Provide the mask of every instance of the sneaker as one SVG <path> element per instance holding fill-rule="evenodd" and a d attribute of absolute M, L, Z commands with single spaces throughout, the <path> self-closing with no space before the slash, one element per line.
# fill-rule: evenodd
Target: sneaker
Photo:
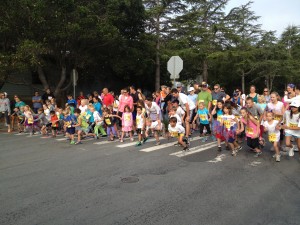
<path fill-rule="evenodd" d="M 174 146 L 180 146 L 180 144 L 179 143 L 175 143 Z"/>
<path fill-rule="evenodd" d="M 134 138 L 130 138 L 131 141 L 134 141 Z"/>
<path fill-rule="evenodd" d="M 235 149 L 237 151 L 238 151 L 242 150 L 242 146 L 240 146 Z"/>
<path fill-rule="evenodd" d="M 218 152 L 221 152 L 222 150 L 221 146 L 218 146 Z"/>
<path fill-rule="evenodd" d="M 75 141 L 71 141 L 70 144 L 75 144 Z"/>
<path fill-rule="evenodd" d="M 263 152 L 258 152 L 253 156 L 255 157 L 259 157 L 262 153 Z"/>
<path fill-rule="evenodd" d="M 157 146 L 161 144 L 160 142 L 156 142 L 155 146 L 156 145 Z"/>
<path fill-rule="evenodd" d="M 122 144 L 124 142 L 122 138 L 120 141 Z"/>
<path fill-rule="evenodd" d="M 231 152 L 232 156 L 236 156 L 237 154 L 238 153 L 234 150 Z"/>
<path fill-rule="evenodd" d="M 294 156 L 294 147 L 293 147 L 289 149 L 289 156 L 292 157 Z"/>
<path fill-rule="evenodd" d="M 188 150 L 188 146 L 187 146 L 183 148 L 183 151 L 187 151 Z"/>
<path fill-rule="evenodd" d="M 203 143 L 207 141 L 207 138 L 205 137 L 203 137 L 201 141 L 203 142 Z"/>
<path fill-rule="evenodd" d="M 143 139 L 143 143 L 144 143 L 149 139 L 147 137 Z"/>
<path fill-rule="evenodd" d="M 280 162 L 280 156 L 281 158 L 280 153 L 279 155 L 276 155 L 275 159 L 276 157 L 276 162 Z"/>
<path fill-rule="evenodd" d="M 80 141 L 78 142 L 76 142 L 75 145 L 82 144 L 82 142 Z"/>
<path fill-rule="evenodd" d="M 141 142 L 137 142 L 135 146 L 141 146 L 143 144 Z"/>
<path fill-rule="evenodd" d="M 99 139 L 99 138 L 96 134 L 94 138 L 95 140 Z"/>
<path fill-rule="evenodd" d="M 137 136 L 138 135 L 137 132 L 134 132 L 134 136 Z"/>
<path fill-rule="evenodd" d="M 107 137 L 106 133 L 105 135 L 101 135 L 101 137 Z"/>

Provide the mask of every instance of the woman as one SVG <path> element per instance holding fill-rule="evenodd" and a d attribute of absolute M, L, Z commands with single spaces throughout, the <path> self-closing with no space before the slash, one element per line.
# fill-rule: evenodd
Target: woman
<path fill-rule="evenodd" d="M 0 118 L 4 117 L 5 119 L 5 123 L 6 123 L 8 128 L 8 132 L 11 132 L 10 122 L 10 118 L 9 118 L 11 113 L 10 104 L 10 102 L 8 98 L 7 99 L 4 93 L 0 93 Z"/>
<path fill-rule="evenodd" d="M 270 101 L 270 94 L 268 88 L 264 88 L 263 95 L 266 101 L 266 103 L 269 103 Z"/>
<path fill-rule="evenodd" d="M 124 111 L 124 107 L 127 105 L 129 106 L 131 111 L 133 110 L 133 98 L 129 95 L 128 91 L 129 90 L 125 88 L 120 92 L 122 93 L 119 98 L 118 114 L 121 118 Z"/>
<path fill-rule="evenodd" d="M 14 112 L 19 111 L 20 111 L 20 108 L 26 106 L 26 104 L 22 101 L 20 99 L 17 95 L 14 95 L 14 102 L 15 100 L 14 108 Z M 15 114 L 17 113 L 13 113 L 11 116 L 11 126 L 12 130 L 14 130 L 14 126 L 15 120 L 16 119 L 19 117 Z"/>
<path fill-rule="evenodd" d="M 287 100 L 290 100 L 295 97 L 296 97 L 295 89 L 295 85 L 293 84 L 288 84 L 287 86 L 287 90 L 286 88 L 284 99 L 283 97 L 282 102 L 283 102 L 286 109 L 289 109 L 289 103 L 288 103 L 289 101 Z"/>
<path fill-rule="evenodd" d="M 256 103 L 258 102 L 258 96 L 259 96 L 256 92 L 256 87 L 253 85 L 251 85 L 250 88 L 250 92 L 248 96 L 246 97 L 250 97 L 254 100 L 252 101 Z"/>

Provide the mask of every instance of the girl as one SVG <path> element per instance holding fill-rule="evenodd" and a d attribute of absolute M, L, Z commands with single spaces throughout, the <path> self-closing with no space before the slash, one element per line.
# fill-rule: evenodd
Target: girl
<path fill-rule="evenodd" d="M 265 97 L 263 95 L 259 95 L 258 99 L 258 103 L 257 104 L 262 110 L 263 112 L 265 110 L 266 106 L 267 106 Z"/>
<path fill-rule="evenodd" d="M 121 140 L 119 141 L 123 142 L 123 140 L 125 132 L 128 132 L 130 137 L 131 142 L 132 141 L 134 140 L 132 134 L 133 120 L 133 116 L 130 107 L 127 105 L 125 105 L 124 109 L 124 113 L 122 115 L 122 131 Z"/>
<path fill-rule="evenodd" d="M 221 146 L 221 141 L 225 139 L 224 138 L 222 135 L 223 130 L 223 126 L 221 124 L 223 113 L 223 109 L 224 103 L 222 100 L 218 100 L 217 103 L 211 113 L 213 117 L 212 127 L 213 133 L 214 133 L 218 143 L 218 150 L 220 153 L 222 149 Z"/>
<path fill-rule="evenodd" d="M 30 135 L 31 137 L 33 133 L 33 125 L 34 121 L 33 116 L 33 112 L 29 106 L 27 104 L 25 107 L 24 105 L 24 109 L 25 123 L 25 129 L 29 131 Z"/>
<path fill-rule="evenodd" d="M 137 127 L 138 141 L 136 145 L 137 146 L 141 146 L 142 144 L 142 139 L 145 139 L 144 129 L 145 127 L 145 115 L 142 110 L 142 107 L 141 106 L 137 106 L 136 124 Z"/>
<path fill-rule="evenodd" d="M 148 138 L 149 134 L 149 130 L 151 130 L 152 134 L 153 132 L 156 140 L 156 144 L 154 145 L 160 145 L 159 137 L 159 133 L 162 129 L 162 125 L 160 120 L 154 121 L 149 117 L 146 120 L 146 131 L 145 135 L 146 137 L 143 142 L 146 142 Z"/>
<path fill-rule="evenodd" d="M 290 111 L 286 111 L 284 117 L 285 124 L 281 127 L 284 129 L 285 129 L 285 135 L 286 147 L 290 148 L 289 151 L 289 156 L 293 156 L 294 154 L 294 148 L 291 142 L 292 137 L 294 138 L 297 144 L 299 150 L 300 148 L 300 115 L 299 111 L 300 103 L 299 101 L 293 101 L 290 105 L 291 109 Z"/>
<path fill-rule="evenodd" d="M 120 117 L 116 115 L 112 115 L 110 110 L 107 108 L 106 107 L 103 111 L 103 119 L 104 123 L 106 126 L 107 131 L 106 131 L 110 141 L 113 141 L 115 136 L 116 137 L 117 137 L 117 133 L 114 126 L 115 124 L 114 116 L 115 117 L 119 117 L 117 118 L 121 119 Z"/>
<path fill-rule="evenodd" d="M 228 143 L 229 147 L 231 148 L 231 152 L 233 156 L 236 156 L 238 151 L 242 149 L 242 147 L 237 144 L 236 139 L 237 130 L 238 122 L 237 118 L 232 114 L 232 108 L 230 104 L 231 103 L 228 103 L 224 105 L 223 110 L 223 114 L 221 117 L 221 124 L 223 127 L 223 134 L 225 138 L 225 139 Z"/>
<path fill-rule="evenodd" d="M 204 103 L 205 102 L 199 102 L 198 106 L 198 110 L 196 115 L 193 121 L 193 124 L 195 124 L 195 122 L 199 117 L 200 123 L 200 136 L 202 136 L 203 137 L 202 142 L 206 142 L 207 140 L 206 136 L 205 138 L 203 131 L 205 127 L 206 129 L 206 134 L 210 135 L 211 137 L 211 133 L 210 126 L 211 116 L 207 108 L 205 108 Z"/>
<path fill-rule="evenodd" d="M 261 156 L 262 152 L 259 147 L 260 147 L 259 140 L 260 130 L 260 126 L 259 121 L 254 118 L 247 110 L 246 108 L 242 108 L 241 111 L 241 129 L 237 132 L 240 133 L 245 130 L 246 135 L 247 139 L 247 145 L 251 148 L 256 152 L 255 157 Z"/>
<path fill-rule="evenodd" d="M 57 134 L 58 124 L 59 120 L 55 112 L 56 111 L 50 111 L 51 120 L 52 134 L 52 138 L 55 138 Z"/>
<path fill-rule="evenodd" d="M 107 135 L 103 127 L 101 126 L 104 124 L 103 119 L 100 115 L 100 113 L 99 112 L 95 110 L 94 106 L 91 103 L 89 106 L 89 110 L 93 113 L 94 123 L 95 123 L 94 132 L 96 136 L 96 138 L 98 138 L 99 130 L 100 132 L 102 137 L 106 137 Z"/>
<path fill-rule="evenodd" d="M 275 153 L 275 158 L 276 162 L 280 162 L 280 152 L 279 148 L 280 140 L 280 125 L 278 121 L 274 120 L 274 114 L 271 112 L 267 112 L 266 115 L 266 120 L 263 124 L 265 133 L 266 132 L 268 132 L 268 136 L 269 142 L 271 142 L 272 143 L 276 154 Z"/>

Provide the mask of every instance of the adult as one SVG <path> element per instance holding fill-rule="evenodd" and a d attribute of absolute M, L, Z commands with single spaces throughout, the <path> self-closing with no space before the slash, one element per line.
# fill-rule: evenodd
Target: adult
<path fill-rule="evenodd" d="M 263 116 L 263 112 L 261 108 L 262 107 L 260 107 L 254 102 L 253 98 L 249 97 L 247 97 L 246 100 L 246 105 L 247 111 L 251 113 L 252 116 L 256 119 L 261 121 L 261 120 Z"/>
<path fill-rule="evenodd" d="M 288 97 L 286 94 L 284 97 L 284 102 L 288 103 L 292 103 L 294 101 L 300 101 L 300 84 L 296 84 L 298 85 L 295 85 L 295 94 L 296 96 L 292 98 L 288 98 Z"/>
<path fill-rule="evenodd" d="M 93 105 L 96 111 L 98 111 L 101 116 L 102 116 L 102 106 L 99 100 L 99 98 L 94 96 L 93 99 Z"/>
<path fill-rule="evenodd" d="M 288 100 L 289 100 L 295 97 L 296 97 L 295 89 L 295 85 L 293 84 L 288 84 L 287 86 L 287 90 L 286 88 L 284 99 L 283 97 L 282 101 L 284 104 L 287 110 L 289 107 L 289 101 L 285 101 Z"/>
<path fill-rule="evenodd" d="M 55 97 L 54 95 L 48 87 L 45 91 L 45 92 L 42 96 L 43 103 L 47 102 L 46 101 L 46 100 L 50 100 Z"/>
<path fill-rule="evenodd" d="M 80 90 L 79 95 L 76 100 L 77 100 L 77 104 L 78 106 L 81 105 L 81 100 L 84 99 L 85 99 L 84 93 L 81 91 Z"/>
<path fill-rule="evenodd" d="M 130 96 L 132 97 L 133 101 L 134 110 L 133 111 L 135 115 L 134 116 L 135 118 L 136 113 L 137 101 L 138 103 L 139 97 L 139 93 L 137 92 L 135 87 L 134 86 L 130 86 Z"/>
<path fill-rule="evenodd" d="M 211 108 L 212 96 L 212 95 L 208 90 L 208 84 L 206 82 L 202 82 L 201 86 L 202 90 L 201 91 L 198 95 L 197 100 L 198 103 L 203 102 L 206 108 L 209 109 Z"/>
<path fill-rule="evenodd" d="M 191 124 L 195 113 L 195 109 L 196 107 L 193 101 L 190 100 L 187 95 L 184 94 L 179 92 L 178 90 L 174 88 L 171 92 L 174 98 L 177 98 L 179 102 L 181 107 L 185 110 L 186 113 L 185 118 L 186 132 L 186 136 L 187 138 L 191 135 L 190 130 L 190 124 Z"/>
<path fill-rule="evenodd" d="M 197 104 L 197 100 L 198 96 L 195 92 L 195 91 L 194 87 L 189 87 L 188 90 L 188 94 L 189 92 L 188 97 L 191 98 L 189 99 L 193 101 L 196 106 Z"/>
<path fill-rule="evenodd" d="M 197 94 L 197 96 L 200 92 L 201 91 L 198 83 L 194 83 L 193 88 L 194 86 L 195 94 Z"/>
<path fill-rule="evenodd" d="M 110 94 L 108 89 L 106 88 L 105 87 L 102 91 L 103 95 L 103 97 L 102 101 L 103 105 L 107 107 L 113 105 L 114 101 L 114 99 L 113 95 Z"/>
<path fill-rule="evenodd" d="M 258 103 L 258 96 L 259 96 L 256 92 L 256 87 L 253 85 L 251 85 L 250 88 L 250 92 L 248 96 L 246 97 L 251 97 L 252 98 L 254 103 Z"/>
<path fill-rule="evenodd" d="M 119 99 L 118 114 L 121 118 L 124 111 L 124 107 L 127 105 L 128 105 L 132 112 L 133 108 L 133 98 L 129 95 L 128 90 L 128 89 L 124 88 L 126 89 L 122 89 L 121 92 L 122 93 L 119 97 Z"/>
<path fill-rule="evenodd" d="M 139 87 L 137 90 L 139 98 L 139 100 L 143 100 L 144 101 L 146 99 L 144 94 L 143 94 L 141 89 Z"/>
<path fill-rule="evenodd" d="M 240 98 L 240 104 L 241 102 L 240 106 L 244 107 L 246 103 L 246 96 L 240 88 L 236 88 L 234 92 L 234 93 L 238 93 L 238 97 Z"/>
<path fill-rule="evenodd" d="M 156 104 L 157 103 L 153 101 L 151 97 L 147 97 L 149 98 L 146 98 L 145 103 L 145 107 L 148 117 L 150 117 L 152 121 L 162 120 L 161 119 L 161 111 L 160 107 Z"/>
<path fill-rule="evenodd" d="M 183 88 L 181 83 L 177 83 L 176 87 L 179 93 L 183 93 Z"/>
<path fill-rule="evenodd" d="M 42 108 L 42 98 L 39 93 L 38 91 L 35 91 L 33 98 L 32 96 L 33 110 L 36 115 L 38 113 L 38 109 Z"/>
<path fill-rule="evenodd" d="M 232 99 L 231 97 L 231 102 L 235 104 L 233 105 L 236 105 L 240 107 L 243 107 L 243 102 L 239 94 L 240 93 L 234 92 L 233 95 Z"/>
<path fill-rule="evenodd" d="M 266 101 L 266 103 L 269 103 L 270 101 L 270 96 L 269 89 L 268 88 L 264 88 L 263 92 L 262 96 L 263 95 Z"/>
<path fill-rule="evenodd" d="M 13 106 L 15 112 L 13 114 L 12 112 L 11 119 L 11 127 L 13 131 L 14 129 L 14 127 L 15 121 L 18 117 L 16 113 L 16 111 L 19 111 L 21 107 L 23 107 L 27 105 L 22 101 L 20 99 L 17 95 L 14 95 L 14 102 L 15 102 Z"/>
<path fill-rule="evenodd" d="M 14 97 L 15 103 L 14 108 L 20 109 L 20 107 L 23 107 L 27 105 L 22 101 L 20 99 L 16 94 Z"/>
<path fill-rule="evenodd" d="M 0 93 L 0 120 L 3 116 L 5 118 L 5 122 L 8 128 L 8 132 L 11 132 L 10 121 L 11 108 L 10 107 L 10 102 L 9 100 L 4 93 Z"/>
<path fill-rule="evenodd" d="M 211 96 L 212 94 L 212 106 L 214 107 L 217 103 L 217 101 L 223 101 L 224 103 L 229 100 L 230 100 L 230 96 L 229 95 L 224 92 L 226 91 L 222 91 L 220 86 L 219 84 L 215 84 L 214 87 L 214 91 L 213 89 Z"/>

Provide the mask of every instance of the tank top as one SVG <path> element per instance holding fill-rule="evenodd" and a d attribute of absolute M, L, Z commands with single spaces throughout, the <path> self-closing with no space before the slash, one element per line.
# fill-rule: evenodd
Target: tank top
<path fill-rule="evenodd" d="M 247 122 L 242 116 L 241 121 L 245 126 L 245 130 L 246 136 L 252 138 L 253 140 L 254 136 L 256 136 L 257 132 L 257 127 L 249 118 L 249 122 L 247 125 Z"/>

